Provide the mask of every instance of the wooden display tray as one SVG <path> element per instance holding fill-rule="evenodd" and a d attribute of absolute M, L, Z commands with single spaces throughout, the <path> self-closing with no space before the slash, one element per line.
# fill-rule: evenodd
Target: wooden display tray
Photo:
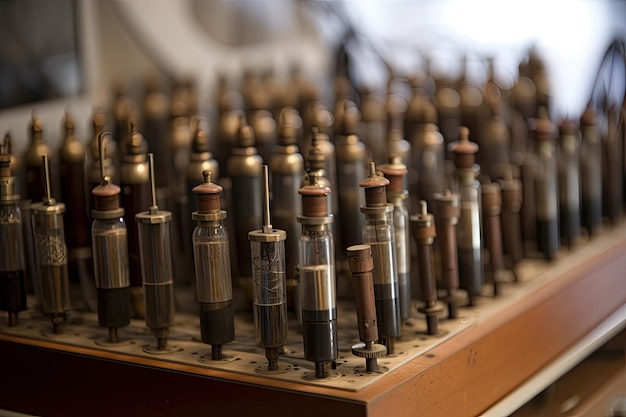
<path fill-rule="evenodd" d="M 626 228 L 623 224 L 571 253 L 563 253 L 562 258 L 542 275 L 522 297 L 512 297 L 499 312 L 473 321 L 465 330 L 431 348 L 427 353 L 416 357 L 373 383 L 356 392 L 265 378 L 256 375 L 238 374 L 146 357 L 140 357 L 0 333 L 0 373 L 4 381 L 0 396 L 0 408 L 47 416 L 138 416 L 238 416 L 243 415 L 266 416 L 476 416 L 509 393 L 626 303 Z"/>

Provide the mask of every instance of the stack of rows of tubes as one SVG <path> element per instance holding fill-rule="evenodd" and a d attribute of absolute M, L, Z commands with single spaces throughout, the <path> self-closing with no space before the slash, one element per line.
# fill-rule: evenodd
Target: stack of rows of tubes
<path fill-rule="evenodd" d="M 472 85 L 465 79 L 436 79 L 426 72 L 411 78 L 390 77 L 383 93 L 355 88 L 347 74 L 334 74 L 332 106 L 321 97 L 321 89 L 296 70 L 283 85 L 270 76 L 249 71 L 237 90 L 224 77 L 219 80 L 211 116 L 199 116 L 197 92 L 192 82 L 178 82 L 166 96 L 155 78 L 147 78 L 142 106 L 137 106 L 121 84 L 116 86 L 110 112 L 94 111 L 91 139 L 75 137 L 73 116 L 67 111 L 62 121 L 64 140 L 56 152 L 46 144 L 44 126 L 34 113 L 30 127 L 31 144 L 19 158 L 12 154 L 10 133 L 6 133 L 0 155 L 0 309 L 9 313 L 8 325 L 15 325 L 26 304 L 26 292 L 35 293 L 39 310 L 51 318 L 54 332 L 62 332 L 70 309 L 70 285 L 80 286 L 79 308 L 97 311 L 99 324 L 109 329 L 108 344 L 119 343 L 118 329 L 129 324 L 131 317 L 144 318 L 157 340 L 156 351 L 167 352 L 169 331 L 174 322 L 175 287 L 192 289 L 196 303 L 180 307 L 199 314 L 201 341 L 212 346 L 212 360 L 223 360 L 222 346 L 235 339 L 235 311 L 253 311 L 256 344 L 266 352 L 268 371 L 274 370 L 287 340 L 288 314 L 295 314 L 301 327 L 305 358 L 315 363 L 315 378 L 325 379 L 337 358 L 337 298 L 353 301 L 361 341 L 351 351 L 366 360 L 368 372 L 377 370 L 376 358 L 394 353 L 394 340 L 401 336 L 402 323 L 416 312 L 425 319 L 428 333 L 436 336 L 438 320 L 458 317 L 460 309 L 471 308 L 485 298 L 497 296 L 503 285 L 516 285 L 516 266 L 525 258 L 557 259 L 560 252 L 583 243 L 622 218 L 624 203 L 624 153 L 626 107 L 608 106 L 600 111 L 590 106 L 577 119 L 551 120 L 549 79 L 539 56 L 529 54 L 512 88 L 501 87 L 491 70 L 484 85 Z"/>

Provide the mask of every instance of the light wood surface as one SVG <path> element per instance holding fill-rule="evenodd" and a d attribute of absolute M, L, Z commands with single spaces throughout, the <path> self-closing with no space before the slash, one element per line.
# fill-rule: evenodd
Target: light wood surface
<path fill-rule="evenodd" d="M 208 415 L 303 416 L 476 416 L 505 396 L 626 303 L 626 230 L 623 226 L 596 239 L 567 260 L 550 269 L 547 277 L 522 298 L 513 300 L 503 313 L 478 321 L 471 327 L 390 373 L 375 383 L 357 392 L 349 392 L 317 386 L 310 386 L 246 375 L 232 376 L 217 370 L 93 350 L 0 333 L 0 368 L 5 387 L 0 392 L 0 407 L 35 414 L 67 416 L 76 415 L 112 415 L 204 416 Z"/>

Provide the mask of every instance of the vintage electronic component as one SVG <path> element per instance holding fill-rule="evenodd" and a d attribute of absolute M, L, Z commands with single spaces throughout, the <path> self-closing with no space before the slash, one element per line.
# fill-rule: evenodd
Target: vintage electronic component
<path fill-rule="evenodd" d="M 479 121 L 484 125 L 482 129 L 482 135 L 480 143 L 480 152 L 476 157 L 480 156 L 479 161 L 483 173 L 494 181 L 502 177 L 503 173 L 510 161 L 510 135 L 509 128 L 503 115 L 503 108 L 504 104 L 500 100 L 488 101 L 488 106 L 490 110 L 490 114 L 486 117 L 486 121 Z"/>
<path fill-rule="evenodd" d="M 352 353 L 356 356 L 366 358 L 366 372 L 375 372 L 379 371 L 377 358 L 385 356 L 387 352 L 386 346 L 376 343 L 379 337 L 378 332 L 375 297 L 372 270 L 373 272 L 374 266 L 371 248 L 369 245 L 355 245 L 347 248 L 347 256 L 350 269 L 352 276 L 352 280 L 355 296 L 355 302 L 357 317 L 357 324 L 361 343 L 352 346 Z"/>
<path fill-rule="evenodd" d="M 27 306 L 25 282 L 25 268 L 24 245 L 21 212 L 19 202 L 19 195 L 15 193 L 15 180 L 11 172 L 11 141 L 9 133 L 7 133 L 0 148 L 0 310 L 8 312 L 8 326 L 16 326 L 19 312 L 26 310 Z"/>
<path fill-rule="evenodd" d="M 214 154 L 219 166 L 225 167 L 228 158 L 232 152 L 232 149 L 236 144 L 241 114 L 243 107 L 243 98 L 240 93 L 230 88 L 226 76 L 222 75 L 218 77 L 218 84 L 215 97 L 216 119 L 217 124 L 215 138 Z"/>
<path fill-rule="evenodd" d="M 305 358 L 315 363 L 315 378 L 328 378 L 328 365 L 336 360 L 338 355 L 335 267 L 335 257 L 332 234 L 328 226 L 333 220 L 333 216 L 328 211 L 328 196 L 331 191 L 329 187 L 319 184 L 316 175 L 309 173 L 309 184 L 297 190 L 302 197 L 302 215 L 297 216 L 298 222 L 302 225 L 299 243 L 299 285 L 301 316 Z"/>
<path fill-rule="evenodd" d="M 401 319 L 396 256 L 395 233 L 392 216 L 394 208 L 393 204 L 387 202 L 385 187 L 389 184 L 389 180 L 377 174 L 374 162 L 369 163 L 369 176 L 362 180 L 358 185 L 365 190 L 365 205 L 360 208 L 365 215 L 365 223 L 362 230 L 362 242 L 371 246 L 374 260 L 374 268 L 373 273 L 377 320 L 380 341 L 386 346 L 389 354 L 394 354 L 394 340 L 401 335 Z"/>
<path fill-rule="evenodd" d="M 209 139 L 205 119 L 201 117 L 194 117 L 193 124 L 195 126 L 191 141 L 191 148 L 187 165 L 185 171 L 184 191 L 177 197 L 176 202 L 177 211 L 173 213 L 175 225 L 174 230 L 176 238 L 174 240 L 174 256 L 182 258 L 183 262 L 173 264 L 175 281 L 189 284 L 193 278 L 193 250 L 191 236 L 196 226 L 195 222 L 190 218 L 189 213 L 197 210 L 196 197 L 193 188 L 204 180 L 203 171 L 210 171 L 214 182 L 219 176 L 219 167 L 217 162 L 209 148 Z"/>
<path fill-rule="evenodd" d="M 168 197 L 167 192 L 167 188 L 173 182 L 175 174 L 170 159 L 171 154 L 168 151 L 168 145 L 167 140 L 169 121 L 169 111 L 170 99 L 161 91 L 158 75 L 151 73 L 146 75 L 144 82 L 143 115 L 143 129 L 150 148 L 154 153 L 156 175 L 155 180 L 159 196 Z"/>
<path fill-rule="evenodd" d="M 106 138 L 111 136 L 107 131 L 99 134 L 100 154 L 100 164 L 102 179 L 101 184 L 92 190 L 95 200 L 95 207 L 92 213 L 92 242 L 95 278 L 98 302 L 98 325 L 109 328 L 109 335 L 106 343 L 119 343 L 118 328 L 128 325 L 130 321 L 130 283 L 128 265 L 128 249 L 126 224 L 124 220 L 124 208 L 119 206 L 118 197 L 120 193 L 120 187 L 110 182 L 110 178 L 105 174 L 104 167 Z"/>
<path fill-rule="evenodd" d="M 87 173 L 88 189 L 90 190 L 99 185 L 101 181 L 100 154 L 99 139 L 101 134 L 105 128 L 106 118 L 105 113 L 97 111 L 92 115 L 92 138 L 89 144 L 90 156 L 91 163 Z M 116 168 L 116 158 L 118 147 L 117 143 L 109 134 L 104 137 L 105 143 L 105 150 L 104 169 L 105 175 L 109 177 L 114 183 L 119 176 L 119 172 Z M 90 209 L 93 209 L 94 203 L 90 200 Z"/>
<path fill-rule="evenodd" d="M 623 216 L 623 175 L 624 169 L 622 157 L 624 144 L 619 136 L 619 110 L 612 105 L 607 111 L 607 126 L 602 138 L 602 153 L 603 157 L 602 162 L 603 190 L 602 194 L 603 198 L 603 214 L 612 224 L 616 224 Z"/>
<path fill-rule="evenodd" d="M 44 141 L 43 136 L 43 132 L 41 120 L 33 113 L 30 128 L 31 142 L 23 157 L 26 168 L 26 185 L 27 199 L 34 201 L 42 201 L 43 196 L 44 184 L 42 183 L 43 171 L 41 156 L 50 154 L 50 150 L 48 146 Z"/>
<path fill-rule="evenodd" d="M 556 148 L 554 138 L 554 126 L 545 115 L 537 120 L 535 141 L 537 160 L 537 168 L 534 179 L 537 231 L 537 249 L 548 260 L 554 259 L 559 248 L 560 242 L 558 227 L 559 223 L 558 214 L 558 176 Z"/>
<path fill-rule="evenodd" d="M 128 94 L 127 87 L 121 80 L 116 80 L 113 86 L 114 96 L 112 106 L 112 111 L 114 124 L 114 128 L 112 138 L 123 149 L 123 142 L 128 135 L 128 127 L 133 115 L 135 105 Z"/>
<path fill-rule="evenodd" d="M 233 217 L 235 240 L 238 257 L 239 277 L 251 277 L 251 267 L 247 261 L 250 257 L 250 244 L 248 240 L 248 232 L 259 228 L 262 224 L 263 209 L 262 182 L 262 159 L 258 154 L 254 145 L 255 141 L 254 133 L 251 127 L 247 125 L 243 116 L 241 116 L 237 137 L 237 143 L 227 161 L 226 171 L 231 180 L 232 188 L 232 213 Z"/>
<path fill-rule="evenodd" d="M 398 281 L 399 297 L 401 316 L 402 320 L 406 320 L 411 315 L 411 283 L 410 279 L 411 275 L 410 270 L 411 263 L 410 252 L 409 227 L 409 217 L 407 208 L 404 201 L 408 198 L 408 191 L 404 189 L 404 179 L 408 171 L 406 166 L 396 154 L 389 157 L 389 163 L 379 167 L 379 169 L 390 182 L 386 187 L 387 201 L 392 204 L 394 208 L 393 215 L 393 222 L 395 238 Z"/>
<path fill-rule="evenodd" d="M 517 281 L 516 267 L 524 256 L 523 240 L 522 236 L 520 212 L 522 204 L 522 199 L 523 195 L 522 188 L 522 182 L 518 179 L 514 177 L 514 165 L 509 165 L 508 169 L 504 169 L 504 177 L 498 181 L 501 187 L 502 203 L 501 215 L 503 242 L 503 249 L 508 261 L 508 268 L 512 271 L 514 281 Z"/>
<path fill-rule="evenodd" d="M 582 135 L 580 153 L 581 203 L 581 222 L 590 237 L 594 236 L 602 229 L 602 146 L 600 134 L 596 122 L 596 114 L 592 108 L 588 107 L 583 114 L 581 118 L 581 125 Z"/>
<path fill-rule="evenodd" d="M 381 140 L 387 136 L 387 113 L 385 107 L 385 97 L 375 92 L 364 90 L 361 95 L 361 103 L 360 107 L 362 115 L 362 121 L 364 128 L 362 129 L 363 135 L 361 139 L 367 150 L 369 155 L 367 159 L 372 160 L 378 164 L 383 164 L 386 160 L 388 152 L 386 148 L 386 140 Z"/>
<path fill-rule="evenodd" d="M 412 148 L 412 160 L 417 172 L 417 182 L 416 193 L 420 198 L 425 200 L 431 205 L 433 204 L 434 194 L 443 192 L 445 185 L 445 154 L 444 139 L 439 130 L 436 124 L 437 118 L 436 110 L 432 104 L 428 103 L 422 111 L 422 122 L 415 127 L 413 135 L 411 138 Z"/>
<path fill-rule="evenodd" d="M 307 171 L 320 171 L 318 178 L 318 182 L 323 183 L 332 189 L 337 189 L 337 183 L 336 172 L 337 174 L 335 148 L 327 134 L 322 132 L 318 126 L 312 126 L 311 131 L 310 145 L 307 147 L 306 158 Z M 339 216 L 339 200 L 337 196 L 332 193 L 329 202 L 329 212 L 335 216 Z M 308 177 L 303 178 L 302 186 L 308 184 Z M 335 236 L 336 240 L 341 236 Z"/>
<path fill-rule="evenodd" d="M 204 171 L 211 171 L 211 176 L 214 181 L 219 177 L 219 166 L 217 162 L 209 148 L 209 138 L 206 130 L 204 126 L 205 122 L 203 118 L 196 119 L 196 125 L 191 144 L 191 151 L 188 165 L 186 171 L 186 189 L 188 192 L 188 198 L 189 206 L 192 212 L 197 210 L 195 194 L 192 189 L 199 183 L 202 183 L 204 179 Z"/>
<path fill-rule="evenodd" d="M 197 201 L 197 211 L 193 211 L 192 218 L 198 223 L 193 233 L 193 241 L 197 299 L 200 304 L 200 321 L 201 339 L 203 343 L 210 344 L 212 349 L 211 360 L 223 360 L 222 345 L 234 340 L 234 312 L 229 243 L 228 233 L 222 222 L 228 214 L 220 208 L 220 194 L 224 188 L 211 182 L 211 171 L 203 171 L 204 182 L 192 189 Z"/>
<path fill-rule="evenodd" d="M 279 229 L 286 232 L 288 241 L 294 242 L 299 235 L 300 229 L 295 216 L 302 211 L 301 200 L 298 195 L 304 172 L 304 163 L 302 155 L 299 153 L 297 144 L 298 126 L 302 123 L 294 107 L 286 107 L 280 111 L 278 122 L 278 143 L 274 148 L 269 160 L 269 167 L 271 171 L 271 181 L 273 216 L 274 225 Z M 297 245 L 290 244 L 285 249 L 286 274 L 289 280 L 293 277 L 298 257 Z"/>
<path fill-rule="evenodd" d="M 254 132 L 256 148 L 263 161 L 269 161 L 270 157 L 277 142 L 278 137 L 277 132 L 277 124 L 271 111 L 272 107 L 272 97 L 263 84 L 261 74 L 254 71 L 248 71 L 244 77 L 243 94 L 245 100 L 246 112 L 246 118 L 251 127 Z"/>
<path fill-rule="evenodd" d="M 135 121 L 130 121 L 130 130 L 120 168 L 121 205 L 129 216 L 133 216 L 138 213 L 144 208 L 150 205 L 151 201 L 150 195 L 151 189 L 149 177 L 149 170 L 146 152 L 147 148 L 147 143 L 141 134 L 136 131 Z M 143 302 L 143 290 L 138 227 L 137 222 L 128 222 L 127 226 L 128 234 L 128 258 L 131 302 L 135 316 L 143 318 L 145 313 Z"/>
<path fill-rule="evenodd" d="M 32 204 L 31 209 L 36 256 L 38 269 L 39 291 L 38 296 L 41 312 L 50 318 L 53 326 L 53 333 L 61 333 L 61 327 L 66 320 L 66 315 L 70 308 L 69 282 L 68 271 L 68 252 L 65 240 L 65 235 L 63 217 L 65 210 L 65 204 L 57 202 L 51 195 L 49 162 L 47 155 L 43 155 L 42 160 L 45 189 L 44 197 L 42 202 Z"/>
<path fill-rule="evenodd" d="M 483 230 L 484 246 L 489 252 L 489 270 L 493 287 L 493 295 L 496 296 L 500 294 L 500 284 L 504 282 L 504 273 L 505 267 L 503 255 L 503 251 L 501 221 L 501 213 L 502 203 L 501 188 L 498 182 L 489 182 L 481 185 L 482 199 Z"/>
<path fill-rule="evenodd" d="M 458 141 L 451 143 L 448 148 L 454 153 L 456 191 L 460 197 L 461 210 L 457 227 L 457 245 L 459 264 L 459 277 L 460 287 L 468 292 L 468 302 L 470 306 L 474 305 L 475 296 L 479 295 L 484 282 L 484 276 L 482 254 L 482 219 L 480 209 L 481 190 L 480 184 L 476 178 L 479 171 L 479 166 L 474 164 L 476 151 L 478 153 L 478 144 L 469 141 L 469 130 L 465 127 L 460 127 Z"/>
<path fill-rule="evenodd" d="M 461 97 L 457 90 L 451 86 L 439 83 L 436 90 L 434 102 L 436 106 L 436 110 L 439 128 L 443 137 L 447 145 L 457 134 L 459 129 L 461 117 Z"/>
<path fill-rule="evenodd" d="M 170 211 L 159 210 L 156 200 L 153 153 L 149 153 L 149 168 L 152 202 L 149 210 L 135 215 L 135 221 L 137 222 L 142 276 L 146 326 L 150 328 L 157 340 L 156 352 L 172 351 L 172 347 L 168 347 L 169 328 L 174 324 L 174 305 L 171 244 L 170 224 L 172 220 L 172 215 Z M 150 353 L 155 351 L 151 346 L 144 349 Z"/>
<path fill-rule="evenodd" d="M 463 301 L 458 289 L 459 287 L 459 282 L 457 242 L 457 234 L 456 227 L 460 214 L 460 198 L 458 194 L 452 192 L 448 189 L 441 193 L 434 193 L 434 199 L 435 205 L 434 209 L 437 240 L 440 255 L 441 275 L 442 287 L 447 291 L 448 318 L 453 319 L 458 317 L 458 310 Z"/>
<path fill-rule="evenodd" d="M 581 146 L 580 132 L 575 122 L 571 120 L 566 120 L 561 123 L 559 141 L 558 169 L 559 187 L 559 225 L 561 240 L 571 248 L 578 240 L 580 236 L 580 195 L 581 191 L 580 186 L 580 144 Z"/>
<path fill-rule="evenodd" d="M 338 103 L 335 116 L 339 126 L 335 134 L 335 145 L 337 169 L 337 186 L 339 215 L 338 230 L 341 234 L 340 240 L 344 247 L 351 246 L 361 242 L 361 232 L 364 222 L 363 216 L 359 216 L 359 208 L 365 204 L 362 193 L 358 192 L 359 181 L 366 176 L 366 151 L 365 146 L 359 139 L 357 126 L 360 121 L 359 110 L 352 101 L 343 100 Z"/>
<path fill-rule="evenodd" d="M 417 309 L 426 316 L 427 332 L 430 336 L 438 333 L 438 317 L 442 310 L 437 301 L 437 292 L 434 266 L 433 247 L 434 240 L 436 236 L 435 219 L 427 210 L 427 204 L 424 200 L 420 200 L 420 213 L 410 216 L 411 226 L 411 231 L 417 245 L 417 252 L 419 272 L 419 279 L 421 291 L 421 299 L 425 304 Z"/>
<path fill-rule="evenodd" d="M 68 252 L 69 275 L 71 282 L 80 282 L 79 271 L 87 269 L 86 260 L 91 258 L 89 249 L 90 243 L 89 218 L 87 203 L 88 199 L 85 167 L 86 147 L 74 134 L 74 120 L 70 113 L 66 112 L 63 125 L 64 131 L 64 139 L 59 150 L 59 179 L 61 200 L 65 203 L 65 236 Z"/>
<path fill-rule="evenodd" d="M 269 182 L 267 165 L 263 165 L 264 187 L 264 202 L 263 227 L 259 230 L 254 230 L 249 233 L 252 273 L 253 306 L 255 327 L 255 339 L 257 346 L 265 349 L 268 362 L 267 371 L 279 371 L 278 358 L 279 353 L 287 343 L 287 309 L 284 242 L 286 238 L 285 230 L 274 229 L 271 225 L 269 203 Z"/>

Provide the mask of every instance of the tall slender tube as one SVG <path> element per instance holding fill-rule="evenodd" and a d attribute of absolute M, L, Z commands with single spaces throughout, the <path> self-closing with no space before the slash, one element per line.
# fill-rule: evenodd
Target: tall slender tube
<path fill-rule="evenodd" d="M 11 143 L 10 136 L 7 132 L 0 150 L 0 310 L 8 312 L 8 326 L 13 326 L 17 324 L 18 314 L 27 308 L 25 284 L 25 265 L 21 210 L 19 204 L 19 195 L 15 193 L 15 180 L 11 172 Z"/>
<path fill-rule="evenodd" d="M 120 169 L 121 199 L 121 205 L 129 216 L 134 216 L 151 203 L 151 187 L 149 179 L 149 170 L 146 153 L 147 143 L 141 134 L 136 131 L 134 121 L 131 121 L 128 139 L 125 144 L 125 151 Z M 134 315 L 141 318 L 145 315 L 139 238 L 138 231 L 138 223 L 132 221 L 127 224 L 128 232 L 128 255 L 131 303 Z"/>
<path fill-rule="evenodd" d="M 255 146 L 255 138 L 253 130 L 246 123 L 242 115 L 240 122 L 236 145 L 227 161 L 226 171 L 232 182 L 232 201 L 234 230 L 238 261 L 239 276 L 245 278 L 250 277 L 252 273 L 250 265 L 247 261 L 250 257 L 250 245 L 248 241 L 248 231 L 260 228 L 262 224 L 263 205 L 262 184 L 262 159 L 257 153 Z"/>
<path fill-rule="evenodd" d="M 537 119 L 536 133 L 536 149 L 538 165 L 535 175 L 535 191 L 537 234 L 537 250 L 542 253 L 547 260 L 555 259 L 560 243 L 558 227 L 559 223 L 558 212 L 558 175 L 555 143 L 553 137 L 554 133 L 554 125 L 546 118 Z"/>
<path fill-rule="evenodd" d="M 222 345 L 234 340 L 234 314 L 230 258 L 228 233 L 222 222 L 228 213 L 220 208 L 220 195 L 222 187 L 211 182 L 211 171 L 203 171 L 204 182 L 192 189 L 196 197 L 198 210 L 193 213 L 192 218 L 198 222 L 193 234 L 194 257 L 196 280 L 197 298 L 200 304 L 200 326 L 202 342 L 212 346 L 212 352 L 211 359 L 216 360 L 223 360 Z"/>
<path fill-rule="evenodd" d="M 374 288 L 372 272 L 374 268 L 371 247 L 368 245 L 355 245 L 347 248 L 349 266 L 352 273 L 352 278 L 355 295 L 355 299 L 359 337 L 362 343 L 352 346 L 352 353 L 356 356 L 366 358 L 366 368 L 367 372 L 378 372 L 378 367 L 377 358 L 387 355 L 387 348 L 383 345 L 376 343 L 379 337 L 378 331 Z"/>
<path fill-rule="evenodd" d="M 318 184 L 316 175 L 309 175 L 310 184 L 298 190 L 302 197 L 302 215 L 298 215 L 298 221 L 302 226 L 299 242 L 299 258 L 300 300 L 305 358 L 315 363 L 315 378 L 327 378 L 327 366 L 338 358 L 337 320 L 335 285 L 335 266 L 333 237 L 328 225 L 333 221 L 332 214 L 328 214 L 328 195 L 331 191 L 328 187 Z"/>
<path fill-rule="evenodd" d="M 264 348 L 268 362 L 267 371 L 278 371 L 278 355 L 287 342 L 287 311 L 284 242 L 287 234 L 282 230 L 272 228 L 270 217 L 269 200 L 268 171 L 267 166 L 263 165 L 263 173 L 265 178 L 263 214 L 263 225 L 261 229 L 252 231 L 248 234 L 251 248 L 251 257 L 255 331 L 255 339 L 257 346 Z"/>
<path fill-rule="evenodd" d="M 570 120 L 565 120 L 560 127 L 558 166 L 559 190 L 559 207 L 560 231 L 561 239 L 571 248 L 578 240 L 580 236 L 580 167 L 579 163 L 580 159 L 580 132 L 575 122 Z"/>
<path fill-rule="evenodd" d="M 156 198 L 153 154 L 149 153 L 150 180 L 152 200 L 149 210 L 135 215 L 135 220 L 138 226 L 138 231 L 143 288 L 146 326 L 150 328 L 157 340 L 157 350 L 162 352 L 167 350 L 167 340 L 169 336 L 169 329 L 174 323 L 174 304 L 170 226 L 172 215 L 169 211 L 160 210 L 157 205 Z"/>
<path fill-rule="evenodd" d="M 361 142 L 357 133 L 357 128 L 360 118 L 359 111 L 354 103 L 349 101 L 342 101 L 338 106 L 342 113 L 336 115 L 338 121 L 341 128 L 335 136 L 335 145 L 337 165 L 337 182 L 339 213 L 341 240 L 343 246 L 350 246 L 360 243 L 362 230 L 364 222 L 363 216 L 359 216 L 359 208 L 365 204 L 363 196 L 358 190 L 359 183 L 366 175 L 366 154 L 365 145 Z"/>
<path fill-rule="evenodd" d="M 438 333 L 438 316 L 442 310 L 437 301 L 437 292 L 434 268 L 433 245 L 436 232 L 434 218 L 427 210 L 427 204 L 423 199 L 420 203 L 421 212 L 410 217 L 411 231 L 417 245 L 417 251 L 421 292 L 421 297 L 424 305 L 417 310 L 426 315 L 427 329 L 428 335 L 434 335 Z"/>
<path fill-rule="evenodd" d="M 102 179 L 101 184 L 92 190 L 95 200 L 95 208 L 92 212 L 93 221 L 92 226 L 92 241 L 96 287 L 98 300 L 98 324 L 109 329 L 108 343 L 118 343 L 118 328 L 130 324 L 130 296 L 129 285 L 127 230 L 123 215 L 125 210 L 119 206 L 118 197 L 120 193 L 120 187 L 111 183 L 109 177 L 104 174 L 104 167 L 105 151 L 104 146 L 105 138 L 111 134 L 103 131 L 99 136 L 100 150 L 100 164 Z"/>
<path fill-rule="evenodd" d="M 479 295 L 484 281 L 484 276 L 482 256 L 482 220 L 480 207 L 481 193 L 480 184 L 476 178 L 479 171 L 479 166 L 474 164 L 475 154 L 478 150 L 478 145 L 469 141 L 469 129 L 461 127 L 459 140 L 450 144 L 449 148 L 454 154 L 456 188 L 460 196 L 461 211 L 457 228 L 460 287 L 468 292 L 470 306 L 474 305 L 475 296 Z"/>
<path fill-rule="evenodd" d="M 461 298 L 458 292 L 459 284 L 457 241 L 456 227 L 460 213 L 459 195 L 446 190 L 444 193 L 434 193 L 435 209 L 435 222 L 437 237 L 437 241 L 441 258 L 441 273 L 443 288 L 447 291 L 448 311 L 448 318 L 453 319 L 458 317 L 458 309 L 461 304 Z"/>
<path fill-rule="evenodd" d="M 408 212 L 405 202 L 408 196 L 408 191 L 404 189 L 404 179 L 408 171 L 406 165 L 403 164 L 399 156 L 390 155 L 388 164 L 383 165 L 379 169 L 389 181 L 389 183 L 386 188 L 387 202 L 393 204 L 394 209 L 393 214 L 393 221 L 395 237 L 399 296 L 401 315 L 402 320 L 409 319 L 411 312 L 411 289 L 410 274 L 411 258 L 410 260 L 409 217 Z"/>
<path fill-rule="evenodd" d="M 301 123 L 299 115 L 294 108 L 287 107 L 281 110 L 278 121 L 278 143 L 274 148 L 269 160 L 269 167 L 272 173 L 271 183 L 273 214 L 273 220 L 276 227 L 286 232 L 288 241 L 293 243 L 285 246 L 287 280 L 292 282 L 295 270 L 295 266 L 298 261 L 298 252 L 294 244 L 300 233 L 300 228 L 296 219 L 297 214 L 302 210 L 301 200 L 297 195 L 303 178 L 304 162 L 302 155 L 298 151 L 297 140 L 298 128 Z"/>
<path fill-rule="evenodd" d="M 385 186 L 389 184 L 389 180 L 377 174 L 373 161 L 370 165 L 370 175 L 359 183 L 359 186 L 365 189 L 365 197 L 366 205 L 362 206 L 361 210 L 365 215 L 365 222 L 362 233 L 363 243 L 371 246 L 374 260 L 374 268 L 373 273 L 378 329 L 381 342 L 386 346 L 389 354 L 394 354 L 394 340 L 401 335 L 401 320 L 397 268 L 395 234 L 392 217 L 393 205 L 387 202 Z"/>
<path fill-rule="evenodd" d="M 49 162 L 45 154 L 42 158 L 42 164 L 44 168 L 44 173 L 45 194 L 42 202 L 31 205 L 31 210 L 36 252 L 37 265 L 39 270 L 39 297 L 41 312 L 51 319 L 54 333 L 60 333 L 61 325 L 66 321 L 66 314 L 70 309 L 68 266 L 68 256 L 64 230 L 63 214 L 65 210 L 65 204 L 56 202 L 51 196 Z"/>

